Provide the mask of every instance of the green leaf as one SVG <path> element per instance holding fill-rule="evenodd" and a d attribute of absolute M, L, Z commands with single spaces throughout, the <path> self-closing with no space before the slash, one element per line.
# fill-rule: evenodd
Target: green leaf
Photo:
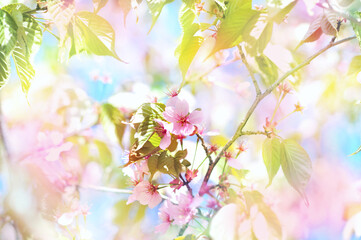
<path fill-rule="evenodd" d="M 32 58 L 40 47 L 42 39 L 42 31 L 39 24 L 36 21 L 31 15 L 24 13 L 30 10 L 29 8 L 22 4 L 11 4 L 4 7 L 3 9 L 7 11 L 12 17 L 16 23 L 17 27 L 17 42 L 12 52 L 12 56 L 14 61 L 17 72 L 21 82 L 22 90 L 26 96 L 27 95 L 31 84 L 31 80 L 35 77 L 35 71 L 32 65 Z"/>
<path fill-rule="evenodd" d="M 107 4 L 108 0 L 93 0 L 94 10 L 95 15 L 97 13 Z"/>
<path fill-rule="evenodd" d="M 305 197 L 304 191 L 306 186 L 308 183 L 311 176 L 312 168 L 312 164 L 310 158 L 305 150 L 296 142 L 290 139 L 287 139 L 281 142 L 281 164 L 283 172 L 286 178 L 290 185 L 304 197 Z"/>
<path fill-rule="evenodd" d="M 161 103 L 144 103 L 138 108 L 136 112 L 131 119 L 131 122 L 134 124 L 143 122 L 146 118 L 154 119 L 158 119 L 163 120 L 163 113 L 165 109 L 165 105 Z"/>
<path fill-rule="evenodd" d="M 267 170 L 269 178 L 269 181 L 268 185 L 269 187 L 272 183 L 273 179 L 277 173 L 280 167 L 280 153 L 281 149 L 280 140 L 277 138 L 267 138 L 263 143 L 262 152 L 263 160 Z"/>
<path fill-rule="evenodd" d="M 271 39 L 273 31 L 273 22 L 268 20 L 268 15 L 265 13 L 261 13 L 257 19 L 257 22 L 253 25 L 247 26 L 244 31 L 243 38 L 246 43 L 247 43 L 246 48 L 247 51 L 251 56 L 255 56 L 263 53 L 264 49 L 266 48 L 268 44 Z"/>
<path fill-rule="evenodd" d="M 256 56 L 256 58 L 255 59 L 261 72 L 263 73 L 262 79 L 265 85 L 268 86 L 272 85 L 278 78 L 278 68 L 266 55 L 262 54 L 260 56 Z"/>
<path fill-rule="evenodd" d="M 144 145 L 151 137 L 155 132 L 155 128 L 156 124 L 153 120 L 148 117 L 142 121 L 137 129 L 137 131 L 134 136 L 138 141 L 138 145 L 136 149 L 137 150 L 141 149 Z"/>
<path fill-rule="evenodd" d="M 187 153 L 187 149 L 183 149 L 185 150 L 181 150 L 177 151 L 174 157 L 175 157 L 175 159 L 179 161 L 185 158 L 186 157 L 188 152 Z"/>
<path fill-rule="evenodd" d="M 278 24 L 282 23 L 291 10 L 294 8 L 298 1 L 299 0 L 295 0 L 290 3 L 285 7 L 279 11 L 274 14 L 271 18 L 272 20 Z"/>
<path fill-rule="evenodd" d="M 2 9 L 6 11 L 11 14 L 12 14 L 13 11 L 16 10 L 23 14 L 24 13 L 29 12 L 27 11 L 31 11 L 31 9 L 25 5 L 21 3 L 12 3 L 14 4 L 9 4 L 3 7 Z"/>
<path fill-rule="evenodd" d="M 198 36 L 194 36 L 200 28 L 200 24 L 194 22 L 196 16 L 194 6 L 194 0 L 190 0 L 182 4 L 179 15 L 179 20 L 182 30 L 182 34 L 181 41 L 176 50 L 176 54 L 180 55 L 179 56 L 179 63 L 180 69 L 182 73 L 184 79 L 188 70 L 188 69 L 200 47 L 203 41 L 203 37 Z"/>
<path fill-rule="evenodd" d="M 9 79 L 10 73 L 10 69 L 9 56 L 5 56 L 3 52 L 1 50 L 0 53 L 0 89 L 6 84 L 8 79 Z"/>
<path fill-rule="evenodd" d="M 354 75 L 358 74 L 361 70 L 361 55 L 357 55 L 359 56 L 355 56 L 352 60 L 350 64 L 349 69 L 347 75 Z"/>
<path fill-rule="evenodd" d="M 164 152 L 162 152 L 158 158 L 157 168 L 158 170 L 159 171 L 163 173 L 168 174 L 176 178 L 178 177 L 181 172 L 182 168 L 182 166 L 179 160 L 176 159 L 170 155 L 169 156 L 165 150 Z"/>
<path fill-rule="evenodd" d="M 68 37 L 70 37 L 72 41 L 72 48 L 69 54 L 70 57 L 75 54 L 77 54 L 84 51 L 88 53 L 97 55 L 102 56 L 111 56 L 120 61 L 123 61 L 118 56 L 115 51 L 115 33 L 111 25 L 103 18 L 93 13 L 85 11 L 82 11 L 77 13 L 74 19 L 75 25 L 73 25 L 73 29 L 68 29 Z"/>
<path fill-rule="evenodd" d="M 18 76 L 19 76 L 21 83 L 22 91 L 27 95 L 29 89 L 31 84 L 31 80 L 34 78 L 35 74 L 35 70 L 34 70 L 32 65 L 23 48 L 21 48 L 18 44 L 13 51 L 12 56 L 14 61 Z"/>
<path fill-rule="evenodd" d="M 158 147 L 160 144 L 161 140 L 160 136 L 156 133 L 155 133 L 149 138 L 149 142 L 155 147 Z"/>
<path fill-rule="evenodd" d="M 26 14 L 24 14 L 23 17 L 23 27 L 26 35 L 25 39 L 27 50 L 28 50 L 30 55 L 30 59 L 34 57 L 35 54 L 39 49 L 41 45 L 42 41 L 42 30 L 40 26 L 33 17 Z"/>
<path fill-rule="evenodd" d="M 158 170 L 158 159 L 159 155 L 153 155 L 151 156 L 150 156 L 147 162 L 148 167 L 149 171 L 151 174 L 152 177 Z"/>
<path fill-rule="evenodd" d="M 96 146 L 98 150 L 99 158 L 99 162 L 105 167 L 109 166 L 112 162 L 112 154 L 106 143 L 105 143 L 102 141 L 95 139 L 93 141 Z"/>
<path fill-rule="evenodd" d="M 249 27 L 255 24 L 260 13 L 252 9 L 252 0 L 230 0 L 227 6 L 227 9 L 225 13 L 225 16 L 219 27 L 217 34 L 215 46 L 211 54 L 211 55 L 220 50 L 230 48 L 235 46 L 239 44 L 243 40 L 242 37 L 245 27 Z"/>
<path fill-rule="evenodd" d="M 121 122 L 125 120 L 125 119 L 123 115 L 120 111 L 119 109 L 108 103 L 106 103 L 101 106 L 100 115 L 100 121 L 106 133 L 112 138 L 116 138 L 121 146 L 122 146 L 122 142 L 125 129 L 125 125 Z"/>
<path fill-rule="evenodd" d="M 148 7 L 152 15 L 152 19 L 153 18 L 151 27 L 149 31 L 150 32 L 155 24 L 162 10 L 165 5 L 174 1 L 175 0 L 147 0 Z"/>
<path fill-rule="evenodd" d="M 2 59 L 3 61 L 3 56 L 8 56 L 12 51 L 15 47 L 17 40 L 17 31 L 18 27 L 16 23 L 9 13 L 5 11 L 0 9 L 0 52 L 3 54 Z"/>

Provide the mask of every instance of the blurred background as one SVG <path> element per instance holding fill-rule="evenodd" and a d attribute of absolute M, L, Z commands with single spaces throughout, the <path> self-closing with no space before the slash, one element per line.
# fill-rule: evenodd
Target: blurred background
<path fill-rule="evenodd" d="M 111 1 L 98 13 L 112 24 L 116 34 L 116 51 L 126 64 L 111 57 L 80 55 L 73 56 L 67 64 L 58 62 L 58 40 L 45 31 L 43 43 L 35 59 L 36 76 L 29 91 L 28 99 L 22 94 L 18 77 L 13 66 L 10 81 L 1 91 L 1 122 L 5 146 L 2 152 L 0 183 L 0 240 L 21 239 L 19 232 L 30 239 L 133 239 L 174 239 L 178 229 L 170 229 L 166 235 L 154 234 L 154 227 L 159 224 L 158 208 L 150 209 L 136 203 L 125 205 L 130 193 L 113 191 L 115 189 L 127 189 L 131 184 L 119 166 L 125 163 L 126 149 L 130 146 L 129 129 L 125 130 L 122 147 L 118 144 L 117 139 L 97 124 L 100 104 L 110 103 L 120 109 L 125 117 L 144 103 L 156 98 L 161 102 L 166 102 L 168 91 L 178 87 L 183 79 L 174 53 L 182 32 L 178 22 L 178 13 L 181 2 L 175 1 L 165 6 L 157 22 L 150 32 L 151 18 L 145 2 L 125 17 L 117 0 Z M 239 141 L 245 141 L 248 149 L 239 157 L 245 169 L 249 170 L 242 183 L 261 191 L 280 219 L 285 239 L 358 239 L 357 235 L 361 236 L 361 217 L 357 217 L 361 209 L 361 154 L 348 156 L 360 147 L 361 120 L 360 116 L 361 76 L 348 76 L 347 71 L 352 58 L 361 53 L 357 41 L 352 41 L 331 49 L 313 61 L 289 80 L 293 90 L 285 99 L 275 117 L 278 124 L 279 135 L 285 138 L 294 137 L 307 150 L 313 162 L 313 173 L 306 192 L 309 202 L 309 207 L 288 184 L 280 171 L 271 187 L 266 188 L 268 179 L 261 152 L 264 136 L 247 136 Z M 191 65 L 189 83 L 182 89 L 181 96 L 187 99 L 191 109 L 202 108 L 205 129 L 219 135 L 206 137 L 208 142 L 222 144 L 233 135 L 237 126 L 254 99 L 254 90 L 246 69 L 240 60 L 234 61 L 234 49 L 222 51 L 207 61 L 196 61 Z M 315 7 L 307 0 L 298 2 L 284 24 L 274 26 L 272 40 L 264 52 L 280 69 L 282 74 L 327 44 L 332 38 L 325 35 L 315 42 L 303 45 L 295 51 L 296 47 L 307 31 L 309 24 L 322 9 Z M 247 130 L 262 129 L 266 118 L 271 116 L 276 104 L 276 97 L 270 94 L 260 105 L 247 126 Z M 56 146 L 55 155 L 61 157 L 61 161 L 44 162 L 44 154 L 49 157 L 48 146 Z M 77 10 L 92 10 L 92 2 L 88 0 L 77 0 Z M 196 139 L 191 138 L 185 142 L 190 156 L 194 156 Z M 344 24 L 338 39 L 354 35 L 349 25 Z M 297 112 L 279 121 L 294 109 L 294 104 L 299 102 L 304 108 L 303 113 Z M 196 161 L 200 162 L 205 158 L 202 149 L 198 148 Z M 85 217 L 68 214 L 79 208 Z M 206 170 L 205 166 L 194 182 L 196 186 Z M 34 8 L 34 1 L 16 1 L 24 3 Z M 254 5 L 266 5 L 266 1 L 256 0 Z M 2 6 L 15 1 L 1 0 Z M 213 174 L 214 182 L 218 174 Z M 220 67 L 213 67 L 220 62 Z"/>

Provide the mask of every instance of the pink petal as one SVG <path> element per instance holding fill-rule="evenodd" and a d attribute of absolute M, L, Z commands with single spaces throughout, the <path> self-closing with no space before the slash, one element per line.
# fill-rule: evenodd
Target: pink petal
<path fill-rule="evenodd" d="M 160 143 L 159 147 L 164 150 L 170 145 L 171 141 L 171 137 L 169 133 L 165 134 L 167 135 L 164 135 Z"/>
<path fill-rule="evenodd" d="M 151 195 L 151 196 L 148 204 L 149 208 L 153 208 L 159 204 L 161 203 L 162 199 L 159 193 L 157 192 Z"/>
<path fill-rule="evenodd" d="M 175 107 L 178 102 L 180 101 L 178 97 L 176 96 L 171 98 L 167 101 L 166 106 L 169 107 Z"/>
<path fill-rule="evenodd" d="M 177 102 L 175 106 L 175 110 L 179 116 L 186 116 L 189 112 L 189 107 L 188 103 L 184 100 L 181 100 Z"/>
<path fill-rule="evenodd" d="M 168 229 L 170 227 L 170 223 L 166 222 L 164 222 L 160 224 L 155 227 L 155 232 L 160 233 L 165 233 Z"/>
<path fill-rule="evenodd" d="M 171 132 L 176 135 L 182 135 L 183 130 L 183 126 L 179 123 L 174 123 L 173 126 L 173 128 Z"/>
<path fill-rule="evenodd" d="M 189 116 L 189 122 L 193 124 L 199 124 L 201 123 L 203 118 L 202 116 L 202 112 L 198 110 L 194 110 Z"/>
<path fill-rule="evenodd" d="M 182 128 L 181 130 L 181 134 L 185 136 L 187 136 L 193 133 L 194 129 L 194 126 L 190 124 L 185 124 L 185 125 L 180 128 Z"/>
<path fill-rule="evenodd" d="M 241 161 L 238 160 L 233 158 L 229 158 L 227 161 L 227 162 L 229 166 L 234 168 L 238 170 L 242 169 L 243 165 L 242 167 Z"/>
<path fill-rule="evenodd" d="M 178 121 L 177 114 L 175 111 L 175 108 L 171 107 L 166 107 L 164 113 L 163 111 L 163 116 L 167 121 L 172 122 L 176 122 Z"/>

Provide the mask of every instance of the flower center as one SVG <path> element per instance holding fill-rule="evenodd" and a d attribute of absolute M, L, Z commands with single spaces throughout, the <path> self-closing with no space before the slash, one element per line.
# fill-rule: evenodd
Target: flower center
<path fill-rule="evenodd" d="M 181 116 L 177 122 L 181 124 L 183 126 L 187 124 L 190 124 L 188 117 L 189 116 Z"/>

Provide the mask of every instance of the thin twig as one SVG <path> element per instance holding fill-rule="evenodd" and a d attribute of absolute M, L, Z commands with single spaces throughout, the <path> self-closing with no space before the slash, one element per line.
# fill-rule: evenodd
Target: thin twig
<path fill-rule="evenodd" d="M 196 135 L 201 142 L 201 144 L 209 160 L 209 164 L 212 164 L 213 162 L 213 160 L 210 153 L 209 152 L 207 147 L 203 138 L 200 134 L 196 133 Z"/>
<path fill-rule="evenodd" d="M 237 46 L 241 57 L 242 62 L 243 62 L 247 69 L 252 79 L 252 81 L 256 91 L 256 94 L 259 95 L 261 94 L 261 91 L 257 81 L 254 75 L 254 73 L 251 66 L 249 64 L 243 51 L 241 46 L 239 45 Z"/>
<path fill-rule="evenodd" d="M 189 182 L 185 180 L 181 174 L 179 174 L 179 176 L 183 183 L 187 188 L 192 197 L 193 197 L 193 193 L 192 189 L 189 185 Z"/>
<path fill-rule="evenodd" d="M 262 131 L 242 131 L 241 133 L 242 137 L 244 135 L 263 135 L 268 136 L 269 134 L 268 132 Z"/>
<path fill-rule="evenodd" d="M 106 187 L 102 186 L 88 185 L 80 185 L 82 184 L 76 186 L 79 188 L 81 188 L 87 190 L 92 190 L 105 192 L 112 193 L 130 194 L 134 193 L 133 192 L 132 190 L 125 189 L 121 189 Z M 160 193 L 160 195 L 163 199 L 167 200 L 171 200 L 174 204 L 175 202 L 168 197 L 163 194 Z"/>
<path fill-rule="evenodd" d="M 210 165 L 204 178 L 201 189 L 205 189 L 211 174 L 214 168 L 217 164 L 228 148 L 242 135 L 242 131 L 249 119 L 260 102 L 262 100 L 267 96 L 281 83 L 288 77 L 309 64 L 314 59 L 331 48 L 338 45 L 356 38 L 356 36 L 352 36 L 335 42 L 331 42 L 325 47 L 313 55 L 308 58 L 303 62 L 294 68 L 287 72 L 261 94 L 256 96 L 256 97 L 250 108 L 247 112 L 243 120 L 238 127 L 237 130 L 233 136 L 226 144 L 219 153 L 214 161 L 214 163 Z"/>

